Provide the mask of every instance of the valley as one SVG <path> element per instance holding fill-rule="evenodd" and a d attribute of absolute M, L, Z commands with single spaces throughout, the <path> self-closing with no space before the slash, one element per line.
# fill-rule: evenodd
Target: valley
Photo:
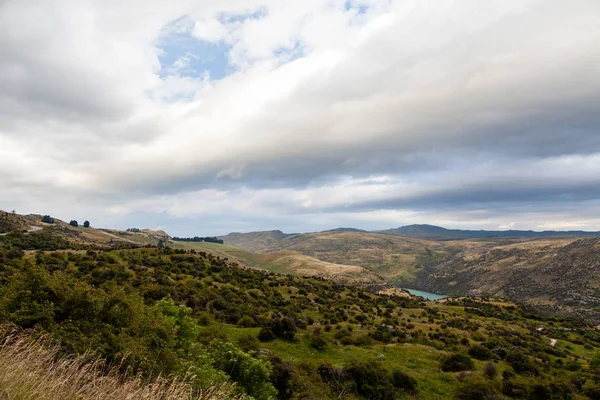
<path fill-rule="evenodd" d="M 534 306 L 547 311 L 587 319 L 600 323 L 600 264 L 599 239 L 591 235 L 580 236 L 508 237 L 480 238 L 453 240 L 435 240 L 381 233 L 333 230 L 324 232 L 290 235 L 268 232 L 255 232 L 247 236 L 238 234 L 220 237 L 229 245 L 250 249 L 261 249 L 265 254 L 285 250 L 292 250 L 326 262 L 341 263 L 363 267 L 382 277 L 387 284 L 396 287 L 409 287 L 430 292 L 459 296 L 501 297 Z"/>

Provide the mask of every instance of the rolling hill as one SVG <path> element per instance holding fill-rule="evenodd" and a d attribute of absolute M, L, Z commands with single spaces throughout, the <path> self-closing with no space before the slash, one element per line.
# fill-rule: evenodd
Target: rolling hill
<path fill-rule="evenodd" d="M 370 286 L 387 286 L 386 280 L 368 269 L 360 266 L 334 263 L 319 260 L 296 251 L 284 250 L 266 253 L 254 253 L 235 247 L 216 243 L 200 242 L 173 242 L 172 245 L 176 248 L 182 248 L 187 250 L 204 251 L 220 256 L 246 267 L 256 268 L 278 273 L 302 276 L 313 276 L 325 278 L 334 282 L 350 284 L 358 284 Z"/>
<path fill-rule="evenodd" d="M 267 246 L 261 241 L 266 252 L 295 251 L 323 261 L 363 267 L 384 278 L 387 283 L 394 286 L 405 287 L 458 296 L 471 295 L 501 297 L 532 305 L 545 310 L 587 318 L 600 323 L 600 253 L 598 249 L 599 239 L 588 233 L 582 237 L 550 233 L 545 237 L 522 237 L 516 236 L 476 238 L 450 240 L 446 235 L 443 240 L 424 239 L 385 233 L 360 232 L 344 230 L 331 231 L 293 235 L 280 235 Z M 237 247 L 252 246 L 250 238 L 261 238 L 269 233 L 256 232 L 249 236 L 224 237 L 225 242 Z M 432 227 L 426 229 L 430 234 L 443 232 L 442 228 Z M 412 230 L 412 234 L 417 235 L 418 231 Z M 468 231 L 460 233 L 466 236 Z"/>
<path fill-rule="evenodd" d="M 212 243 L 193 243 L 194 249 L 142 245 L 121 241 L 119 248 L 69 241 L 80 236 L 72 229 L 68 237 L 60 226 L 47 226 L 41 231 L 25 233 L 19 230 L 0 237 L 0 338 L 0 385 L 8 398 L 112 398 L 175 399 L 174 388 L 184 390 L 183 398 L 259 400 L 326 399 L 374 400 L 502 399 L 595 399 L 600 391 L 597 375 L 600 334 L 588 321 L 571 321 L 499 299 L 456 298 L 433 302 L 375 294 L 358 285 L 337 284 L 321 278 L 292 276 L 242 267 L 215 252 L 238 252 L 240 258 L 260 256 Z M 278 264 L 277 259 L 256 259 L 257 265 Z M 584 242 L 573 249 L 572 257 L 580 257 L 577 249 L 592 245 Z M 120 375 L 120 371 L 134 371 L 138 374 Z M 288 258 L 292 251 L 280 250 Z"/>

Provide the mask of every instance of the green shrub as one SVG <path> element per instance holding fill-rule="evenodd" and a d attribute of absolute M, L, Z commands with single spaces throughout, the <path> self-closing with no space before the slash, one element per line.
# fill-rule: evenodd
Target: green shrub
<path fill-rule="evenodd" d="M 256 324 L 255 320 L 251 317 L 246 315 L 239 319 L 238 323 L 236 324 L 240 327 L 247 328 L 254 327 L 257 325 Z"/>
<path fill-rule="evenodd" d="M 442 371 L 449 372 L 454 372 L 465 371 L 474 369 L 474 364 L 472 360 L 468 356 L 460 354 L 453 354 L 443 358 L 441 362 L 441 367 Z"/>
<path fill-rule="evenodd" d="M 529 357 L 524 354 L 518 350 L 512 350 L 507 354 L 506 359 L 508 363 L 518 374 L 533 375 L 538 375 L 539 372 L 536 366 Z"/>
<path fill-rule="evenodd" d="M 397 389 L 401 390 L 408 393 L 415 394 L 417 391 L 417 384 L 416 380 L 407 374 L 400 370 L 394 370 L 392 373 L 392 378 L 393 386 Z"/>
<path fill-rule="evenodd" d="M 243 351 L 247 352 L 254 351 L 252 352 L 257 352 L 259 348 L 260 342 L 258 338 L 252 335 L 247 334 L 242 336 L 238 339 L 237 344 Z"/>
<path fill-rule="evenodd" d="M 391 377 L 387 371 L 377 360 L 371 359 L 352 359 L 345 368 L 344 371 L 348 378 L 354 382 L 356 392 L 360 395 L 367 399 L 374 400 L 386 400 L 395 398 L 395 388 L 393 387 Z"/>
<path fill-rule="evenodd" d="M 214 360 L 214 367 L 228 374 L 234 382 L 237 382 L 244 390 L 248 394 L 258 400 L 268 400 L 277 396 L 278 392 L 270 381 L 270 375 L 272 371 L 272 365 L 267 361 L 255 358 L 241 350 L 231 343 L 214 340 L 209 347 L 209 351 Z"/>
<path fill-rule="evenodd" d="M 469 355 L 474 358 L 480 360 L 489 360 L 495 358 L 494 354 L 491 350 L 484 346 L 480 345 L 473 345 L 468 351 Z"/>
<path fill-rule="evenodd" d="M 260 331 L 258 337 L 258 339 L 262 342 L 269 342 L 274 340 L 277 338 L 276 336 L 271 329 L 267 327 L 263 327 Z"/>
<path fill-rule="evenodd" d="M 473 375 L 459 382 L 456 388 L 455 395 L 456 399 L 461 400 L 490 400 L 499 398 L 500 392 L 499 384 L 482 376 L 478 375 Z"/>

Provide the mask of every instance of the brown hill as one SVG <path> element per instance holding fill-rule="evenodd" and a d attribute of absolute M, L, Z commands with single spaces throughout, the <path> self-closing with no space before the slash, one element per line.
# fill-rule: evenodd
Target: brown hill
<path fill-rule="evenodd" d="M 506 298 L 556 312 L 576 314 L 600 322 L 600 238 L 559 237 L 539 238 L 503 238 L 452 240 L 438 241 L 384 234 L 346 231 L 330 231 L 286 236 L 272 243 L 265 251 L 292 250 L 327 262 L 364 267 L 382 277 L 391 285 L 414 288 L 432 292 L 461 296 L 466 295 L 487 295 Z M 251 247 L 253 238 L 262 237 L 260 232 L 251 236 L 235 238 L 228 244 Z"/>

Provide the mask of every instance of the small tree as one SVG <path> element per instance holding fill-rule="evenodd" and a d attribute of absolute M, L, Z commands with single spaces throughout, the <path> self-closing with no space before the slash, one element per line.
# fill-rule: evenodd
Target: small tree
<path fill-rule="evenodd" d="M 89 228 L 90 224 L 90 222 L 86 220 L 83 225 L 84 228 Z"/>
<path fill-rule="evenodd" d="M 492 362 L 488 362 L 484 367 L 483 372 L 484 376 L 489 379 L 495 379 L 498 375 L 499 374 L 497 366 Z"/>
<path fill-rule="evenodd" d="M 54 219 L 48 215 L 44 215 L 46 216 L 43 216 L 42 221 L 44 223 L 52 224 L 54 223 Z"/>
<path fill-rule="evenodd" d="M 74 227 L 78 227 L 78 222 L 76 220 L 72 220 L 69 222 L 69 226 L 70 225 Z"/>

